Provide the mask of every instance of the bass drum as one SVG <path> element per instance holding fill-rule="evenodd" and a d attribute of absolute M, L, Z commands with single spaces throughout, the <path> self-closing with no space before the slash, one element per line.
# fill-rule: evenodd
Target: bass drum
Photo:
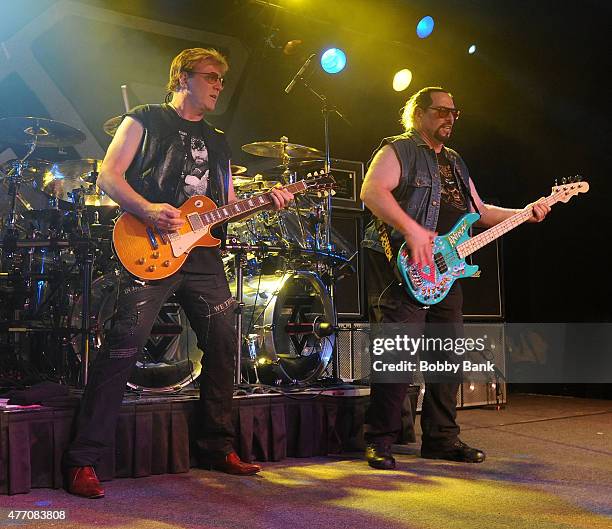
<path fill-rule="evenodd" d="M 243 295 L 244 304 L 243 333 L 243 375 L 249 383 L 259 381 L 266 384 L 275 385 L 290 383 L 308 383 L 318 379 L 328 365 L 333 351 L 335 336 L 319 337 L 312 333 L 293 335 L 286 334 L 286 326 L 290 323 L 309 323 L 317 321 L 333 322 L 332 303 L 329 294 L 317 274 L 306 271 L 299 271 L 280 274 L 251 277 L 244 280 Z M 235 283 L 231 286 L 235 294 Z"/>
<path fill-rule="evenodd" d="M 163 306 L 155 322 L 151 335 L 138 359 L 135 367 L 128 380 L 128 386 L 133 389 L 156 393 L 174 392 L 194 381 L 200 375 L 203 352 L 197 347 L 197 339 L 188 323 L 185 313 L 171 297 Z M 95 337 L 94 344 L 90 351 L 90 362 L 94 360 L 97 353 L 102 345 L 104 330 L 108 328 L 114 311 L 119 277 L 114 273 L 108 273 L 92 282 L 91 309 L 91 327 Z M 78 297 L 71 316 L 71 327 L 79 328 L 81 324 L 82 304 L 82 297 Z M 72 343 L 75 352 L 80 359 L 81 347 L 81 337 L 77 335 Z"/>

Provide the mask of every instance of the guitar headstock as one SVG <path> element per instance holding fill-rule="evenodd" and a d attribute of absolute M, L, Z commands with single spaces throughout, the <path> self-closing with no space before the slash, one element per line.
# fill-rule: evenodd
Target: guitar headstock
<path fill-rule="evenodd" d="M 552 194 L 557 195 L 557 199 L 562 202 L 567 202 L 574 196 L 580 193 L 584 193 L 588 192 L 589 188 L 588 182 L 580 180 L 582 179 L 581 175 L 577 175 L 575 176 L 566 178 L 562 178 L 560 186 L 555 180 L 555 184 L 552 189 Z"/>
<path fill-rule="evenodd" d="M 317 194 L 317 196 L 321 197 L 335 194 L 334 188 L 336 184 L 336 181 L 330 173 L 323 171 L 318 171 L 320 172 L 308 173 L 306 178 L 304 180 L 307 192 L 313 192 Z"/>

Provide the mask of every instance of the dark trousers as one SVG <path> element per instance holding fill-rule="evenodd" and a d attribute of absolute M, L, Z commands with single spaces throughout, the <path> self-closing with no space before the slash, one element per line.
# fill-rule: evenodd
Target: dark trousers
<path fill-rule="evenodd" d="M 370 322 L 375 323 L 410 323 L 412 331 L 418 336 L 422 334 L 428 336 L 427 323 L 444 324 L 445 336 L 463 336 L 462 293 L 459 285 L 455 283 L 446 297 L 441 302 L 426 309 L 420 304 L 412 299 L 396 279 L 391 267 L 384 254 L 376 251 L 365 249 Z M 459 427 L 456 422 L 457 393 L 461 376 L 449 377 L 448 383 L 428 382 L 430 375 L 425 373 L 426 390 L 424 395 L 421 416 L 422 444 L 434 448 L 443 447 L 453 442 L 459 436 Z M 370 443 L 394 443 L 400 431 L 402 407 L 409 383 L 372 383 L 371 388 L 370 403 L 366 416 L 366 441 Z"/>
<path fill-rule="evenodd" d="M 198 346 L 204 353 L 200 378 L 200 429 L 198 433 L 198 445 L 206 454 L 226 454 L 231 451 L 234 432 L 231 417 L 234 359 L 236 349 L 234 301 L 231 296 L 225 275 L 216 274 L 206 275 L 179 272 L 168 278 L 149 282 L 138 281 L 125 272 L 121 277 L 115 315 L 110 330 L 106 333 L 104 343 L 93 364 L 81 404 L 76 426 L 76 433 L 64 456 L 64 467 L 94 465 L 103 453 L 114 445 L 116 424 L 128 378 L 136 363 L 137 358 L 149 336 L 156 317 L 168 297 L 175 293 L 198 339 Z"/>

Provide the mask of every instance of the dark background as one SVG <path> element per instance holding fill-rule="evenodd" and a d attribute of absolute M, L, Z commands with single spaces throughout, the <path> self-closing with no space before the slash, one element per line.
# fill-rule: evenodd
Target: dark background
<path fill-rule="evenodd" d="M 293 142 L 323 149 L 324 140 L 319 102 L 300 85 L 288 96 L 282 90 L 310 53 L 318 53 L 331 44 L 343 48 L 349 58 L 345 71 L 333 77 L 316 71 L 309 81 L 344 112 L 353 125 L 331 118 L 332 157 L 366 162 L 382 137 L 399 133 L 399 110 L 409 95 L 425 85 L 441 85 L 451 90 L 462 113 L 450 144 L 464 156 L 483 199 L 516 208 L 549 193 L 553 180 L 579 173 L 590 183 L 590 192 L 555 207 L 546 223 L 519 227 L 504 239 L 505 301 L 508 321 L 611 321 L 610 288 L 605 265 L 610 213 L 609 201 L 610 135 L 609 40 L 610 3 L 588 0 L 580 3 L 467 0 L 461 1 L 369 1 L 277 0 L 276 5 L 249 1 L 105 1 L 85 0 L 69 3 L 182 27 L 185 35 L 168 35 L 74 15 L 65 16 L 32 38 L 31 52 L 63 96 L 73 105 L 100 149 L 40 153 L 43 158 L 101 156 L 110 139 L 102 130 L 103 121 L 123 111 L 119 85 L 128 84 L 131 105 L 162 101 L 170 59 L 184 47 L 216 45 L 227 54 L 232 65 L 220 107 L 209 121 L 226 131 L 237 162 L 255 172 L 266 160 L 243 153 L 240 146 L 251 141 L 276 140 L 284 134 Z M 38 115 L 63 120 L 57 109 L 46 107 L 39 96 L 44 87 L 34 86 L 19 71 L 0 76 L 0 116 Z M 0 3 L 0 41 L 6 41 L 62 2 L 47 0 L 21 0 Z M 415 75 L 407 92 L 395 93 L 390 86 L 394 72 L 405 66 Z M 433 34 L 425 40 L 417 39 L 414 26 L 423 15 L 433 15 L 436 25 Z M 230 43 L 212 36 L 206 42 L 194 41 L 191 29 L 232 37 Z M 295 38 L 303 42 L 291 56 L 283 52 L 284 43 Z M 466 49 L 474 42 L 478 48 L 475 55 L 468 55 Z M 154 90 L 136 89 L 139 82 Z"/>

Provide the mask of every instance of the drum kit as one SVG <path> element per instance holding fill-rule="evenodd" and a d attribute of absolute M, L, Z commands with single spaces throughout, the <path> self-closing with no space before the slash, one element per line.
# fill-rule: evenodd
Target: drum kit
<path fill-rule="evenodd" d="M 53 162 L 33 157 L 36 147 L 64 148 L 82 143 L 86 136 L 75 128 L 55 120 L 30 117 L 0 118 L 0 143 L 27 150 L 24 157 L 0 164 L 0 356 L 14 355 L 36 365 L 37 370 L 68 384 L 79 386 L 87 379 L 87 368 L 98 351 L 116 307 L 119 267 L 111 248 L 113 220 L 119 213 L 118 205 L 95 185 L 102 160 L 88 158 Z M 224 258 L 228 280 L 237 300 L 237 329 L 241 354 L 237 354 L 237 382 L 272 384 L 306 384 L 320 377 L 333 356 L 335 314 L 332 285 L 338 269 L 351 269 L 348 244 L 330 228 L 328 201 L 308 194 L 300 196 L 290 208 L 280 211 L 267 211 L 229 226 Z M 202 354 L 180 306 L 171 297 L 163 306 L 129 383 L 132 389 L 159 393 L 177 391 L 190 383 L 200 374 Z M 251 176 L 244 166 L 232 166 L 233 182 L 237 197 L 245 199 L 279 185 L 289 184 L 322 167 L 324 153 L 316 149 L 291 143 L 284 137 L 277 141 L 261 141 L 243 145 L 242 150 L 255 156 L 271 158 L 279 165 Z M 104 131 L 113 136 L 121 119 L 113 118 L 104 123 Z"/>

